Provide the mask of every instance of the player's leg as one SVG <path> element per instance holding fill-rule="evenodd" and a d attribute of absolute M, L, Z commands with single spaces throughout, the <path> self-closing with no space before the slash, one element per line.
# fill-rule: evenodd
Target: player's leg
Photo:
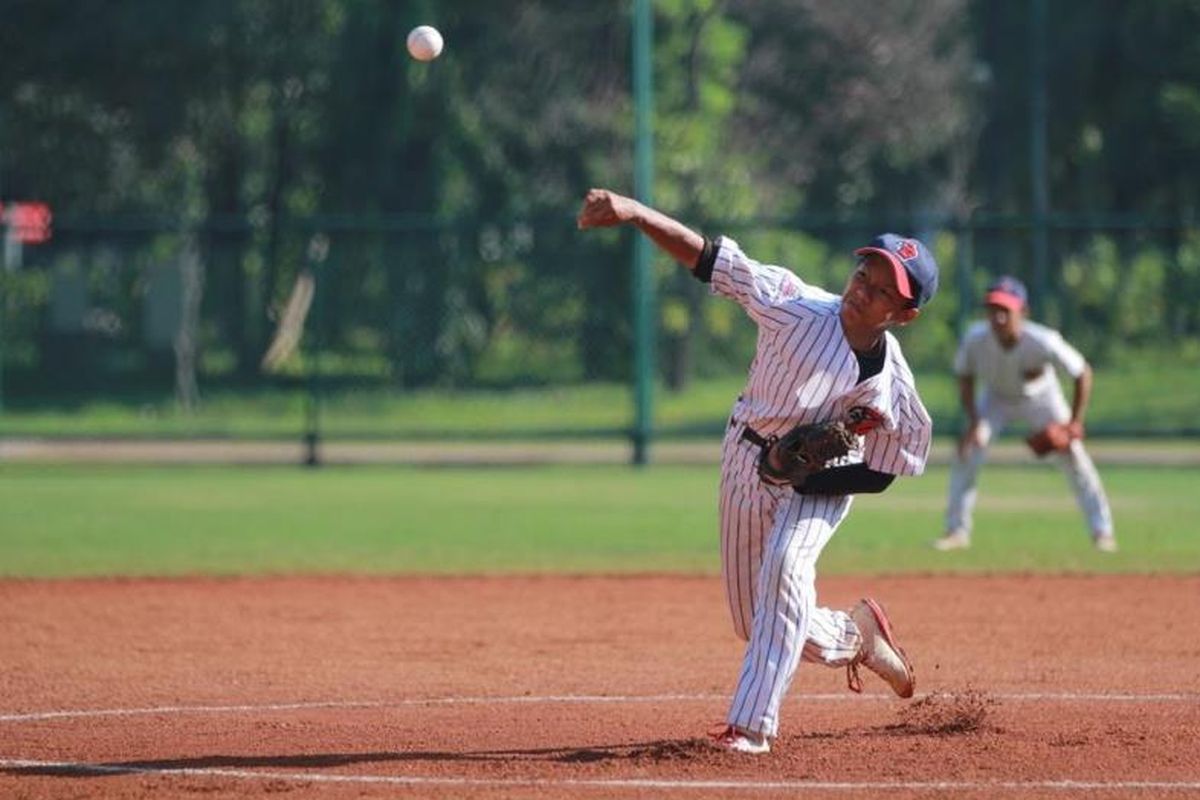
<path fill-rule="evenodd" d="M 968 546 L 973 526 L 973 514 L 978 495 L 977 484 L 978 474 L 986 458 L 988 444 L 981 444 L 967 450 L 965 454 L 960 456 L 957 451 L 952 459 L 944 524 L 944 537 L 948 540 L 938 549 L 955 549 L 954 545 Z M 990 431 L 984 431 L 981 425 L 981 435 L 986 436 L 990 439 Z"/>
<path fill-rule="evenodd" d="M 986 459 L 990 442 L 1004 429 L 1011 411 L 1006 405 L 992 398 L 984 397 L 979 404 L 981 419 L 978 442 L 961 455 L 955 450 L 951 463 L 951 472 L 948 489 L 943 537 L 933 542 L 936 548 L 942 550 L 962 549 L 968 547 L 973 526 L 973 513 L 977 498 L 977 480 L 980 469 Z"/>
<path fill-rule="evenodd" d="M 849 612 L 817 606 L 812 609 L 807 638 L 803 646 L 802 661 L 820 664 L 831 667 L 843 667 L 848 665 L 858 654 L 861 645 L 862 637 Z"/>
<path fill-rule="evenodd" d="M 1052 454 L 1051 459 L 1065 475 L 1073 491 L 1078 505 L 1085 517 L 1090 537 L 1098 549 L 1110 552 L 1116 549 L 1115 533 L 1109 503 L 1096 467 L 1081 441 L 1073 441 L 1067 451 Z M 1028 419 L 1033 430 L 1038 430 L 1053 422 L 1064 423 L 1070 420 L 1070 409 L 1061 391 L 1052 391 L 1030 400 Z"/>
<path fill-rule="evenodd" d="M 763 484 L 757 472 L 758 446 L 741 438 L 742 425 L 732 425 L 727 431 L 723 446 L 721 485 L 719 500 L 722 574 L 735 633 L 743 640 L 749 640 L 755 606 L 755 598 L 763 543 L 769 533 L 779 501 L 794 493 L 790 488 L 773 487 Z"/>
<path fill-rule="evenodd" d="M 1099 475 L 1091 458 L 1081 441 L 1072 441 L 1068 451 L 1054 454 L 1054 459 L 1066 476 L 1072 487 L 1078 504 L 1087 521 L 1089 533 L 1095 546 L 1102 551 L 1111 552 L 1116 550 L 1115 533 L 1109 503 Z"/>
<path fill-rule="evenodd" d="M 886 681 L 896 694 L 903 698 L 911 697 L 914 691 L 914 670 L 906 655 L 895 639 L 891 623 L 881 605 L 873 599 L 862 599 L 849 612 L 819 607 L 814 608 L 810 620 L 808 636 L 803 649 L 802 660 L 835 668 L 846 667 L 849 687 L 856 692 L 861 690 L 858 665 L 863 665 Z"/>
<path fill-rule="evenodd" d="M 739 729 L 770 738 L 777 734 L 780 708 L 800 660 L 816 603 L 815 565 L 822 550 L 850 508 L 850 497 L 809 497 L 793 493 L 779 508 L 764 550 L 759 580 L 759 601 L 737 686 L 726 722 Z"/>

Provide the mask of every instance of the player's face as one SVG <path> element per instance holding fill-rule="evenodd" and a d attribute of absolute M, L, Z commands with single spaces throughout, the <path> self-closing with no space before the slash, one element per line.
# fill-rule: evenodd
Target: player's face
<path fill-rule="evenodd" d="M 912 308 L 909 300 L 900 295 L 891 266 L 881 255 L 869 254 L 860 261 L 850 277 L 843 295 L 842 318 L 844 323 L 865 329 L 878 329 L 897 324 L 906 324 L 918 314 L 917 309 Z"/>
<path fill-rule="evenodd" d="M 985 307 L 988 321 L 992 331 L 996 338 L 1002 342 L 1010 342 L 1015 341 L 1019 333 L 1020 321 L 1022 316 L 1021 312 L 1011 310 L 1003 306 L 990 304 Z"/>

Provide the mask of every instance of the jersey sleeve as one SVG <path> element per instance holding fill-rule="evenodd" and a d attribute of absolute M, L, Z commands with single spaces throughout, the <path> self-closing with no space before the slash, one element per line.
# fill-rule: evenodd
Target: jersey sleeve
<path fill-rule="evenodd" d="M 932 421 L 917 392 L 914 377 L 899 349 L 899 343 L 887 333 L 888 360 L 880 377 L 860 384 L 845 399 L 847 416 L 867 427 L 862 443 L 862 461 L 872 470 L 893 475 L 914 476 L 923 472 L 929 454 L 932 432 Z"/>
<path fill-rule="evenodd" d="M 1045 338 L 1043 342 L 1049 359 L 1056 367 L 1074 378 L 1078 378 L 1087 370 L 1087 363 L 1083 356 L 1056 331 L 1051 331 Z"/>
<path fill-rule="evenodd" d="M 865 436 L 863 447 L 863 461 L 871 470 L 896 475 L 913 476 L 922 474 L 929 454 L 932 431 L 932 422 L 927 411 L 914 390 L 895 392 L 891 410 L 893 418 L 891 426 L 877 428 Z"/>
<path fill-rule="evenodd" d="M 799 299 L 819 300 L 827 302 L 837 300 L 836 296 L 805 283 L 791 271 L 778 266 L 762 264 L 746 256 L 735 241 L 723 236 L 717 242 L 718 249 L 712 273 L 711 292 L 738 302 L 761 327 L 776 328 L 789 324 L 806 315 L 803 304 L 793 302 Z"/>

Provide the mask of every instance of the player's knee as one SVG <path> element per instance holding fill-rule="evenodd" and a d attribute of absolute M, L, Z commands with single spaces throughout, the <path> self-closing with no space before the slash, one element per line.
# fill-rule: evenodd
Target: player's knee
<path fill-rule="evenodd" d="M 815 561 L 810 550 L 788 546 L 773 550 L 764 562 L 762 569 L 774 572 L 774 577 L 781 582 L 785 581 L 789 583 L 810 581 L 815 580 Z"/>

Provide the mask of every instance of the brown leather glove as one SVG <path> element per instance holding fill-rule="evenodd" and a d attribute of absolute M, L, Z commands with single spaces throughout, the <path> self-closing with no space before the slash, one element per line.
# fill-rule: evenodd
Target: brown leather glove
<path fill-rule="evenodd" d="M 1051 423 L 1040 430 L 1030 435 L 1025 441 L 1036 456 L 1043 457 L 1051 453 L 1066 451 L 1074 439 L 1082 438 L 1081 426 L 1064 423 Z"/>
<path fill-rule="evenodd" d="M 831 462 L 846 455 L 855 447 L 856 437 L 841 420 L 796 426 L 779 438 L 770 440 L 767 446 L 763 447 L 759 458 L 758 471 L 764 481 L 778 485 L 790 484 L 794 487 L 801 487 L 809 475 L 826 467 Z"/>

